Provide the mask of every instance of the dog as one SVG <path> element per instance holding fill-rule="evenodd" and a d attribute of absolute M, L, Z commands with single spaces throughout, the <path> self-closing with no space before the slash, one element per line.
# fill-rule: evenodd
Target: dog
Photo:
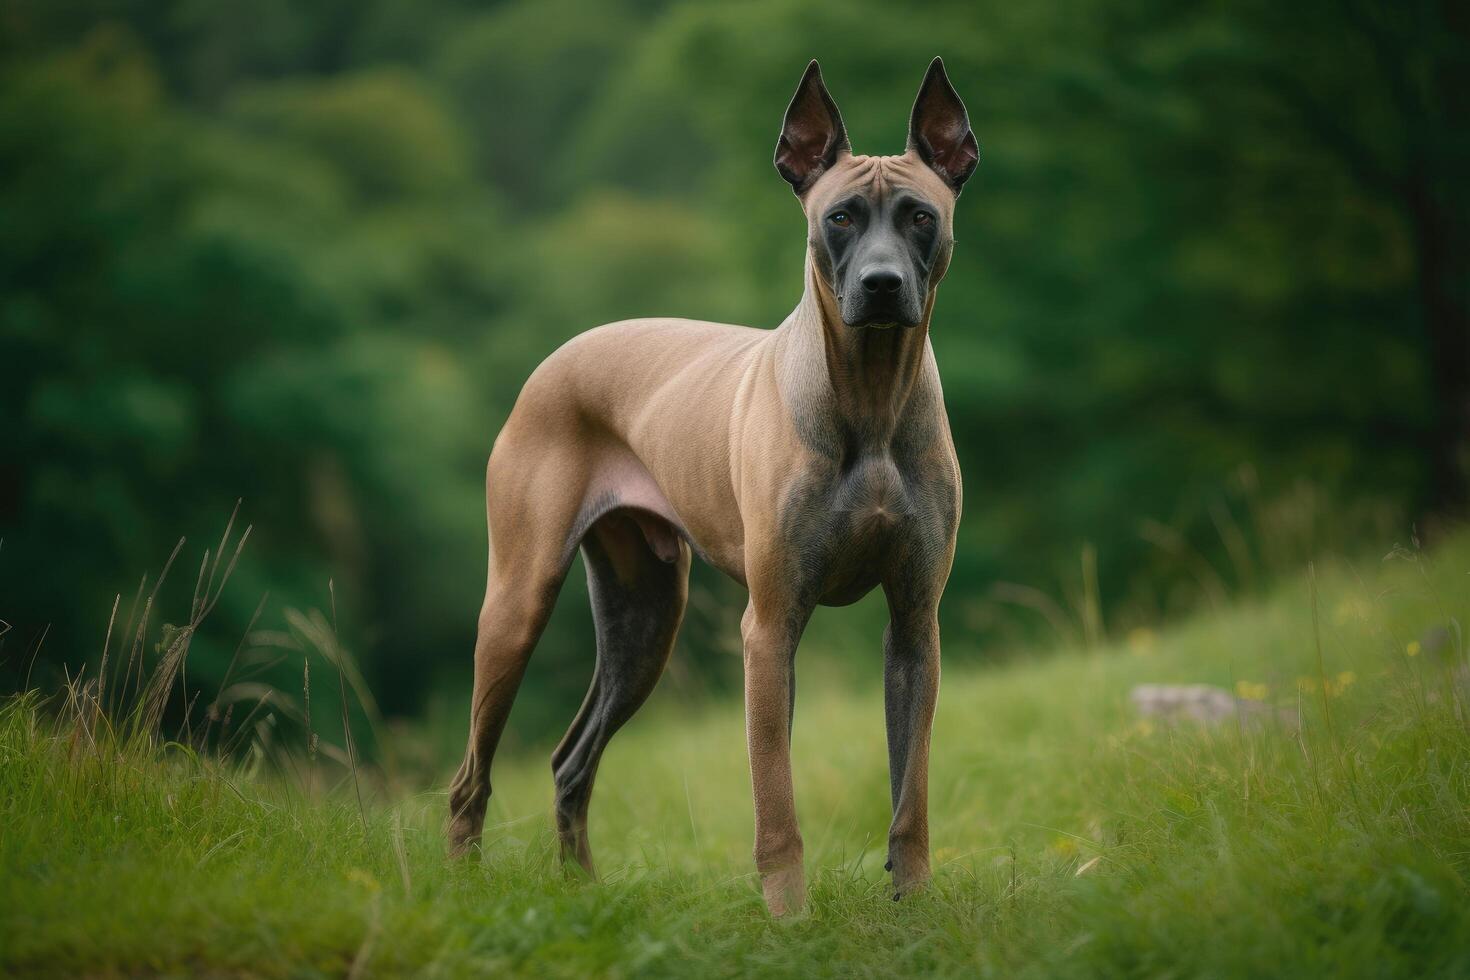
<path fill-rule="evenodd" d="M 961 481 L 929 333 L 936 292 L 951 260 L 955 201 L 979 159 L 965 107 L 936 57 L 923 79 L 912 111 L 906 151 L 898 156 L 856 156 L 816 61 L 809 64 L 785 113 L 774 164 L 803 205 L 808 236 L 803 297 L 775 330 L 675 319 L 640 319 L 605 325 L 577 336 L 546 359 L 527 381 L 491 452 L 487 466 L 488 582 L 478 625 L 467 754 L 450 787 L 450 852 L 463 854 L 479 840 L 490 790 L 491 762 L 528 662 L 578 547 L 584 558 L 596 628 L 596 666 L 586 699 L 552 757 L 556 822 L 563 860 L 594 874 L 586 819 L 596 769 L 609 740 L 646 700 L 666 667 L 685 608 L 692 553 L 747 587 L 750 598 L 742 619 L 746 727 L 755 812 L 754 857 L 767 907 L 775 917 L 802 909 L 806 891 L 790 761 L 797 643 L 816 605 L 848 605 L 881 586 L 891 615 L 884 637 L 885 712 L 893 814 L 887 860 L 897 899 L 930 879 L 926 770 L 940 674 L 939 602 L 952 565 L 961 506 Z"/>

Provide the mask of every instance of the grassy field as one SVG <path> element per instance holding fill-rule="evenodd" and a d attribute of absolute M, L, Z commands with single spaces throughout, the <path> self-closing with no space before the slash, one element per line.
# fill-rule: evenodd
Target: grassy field
<path fill-rule="evenodd" d="M 371 791 L 362 811 L 350 784 L 327 793 L 171 748 L 88 734 L 22 697 L 0 713 L 0 974 L 340 976 L 430 975 L 803 976 L 1470 976 L 1470 683 L 1460 631 L 1470 600 L 1470 536 L 1428 553 L 1320 567 L 1271 595 L 1155 634 L 1136 632 L 1099 651 L 1063 651 L 945 677 L 934 738 L 932 801 L 935 882 L 923 895 L 895 904 L 882 871 L 888 800 L 880 695 L 804 685 L 795 732 L 796 783 L 812 890 L 807 914 L 775 923 L 764 914 L 750 865 L 751 811 L 739 705 L 718 705 L 693 718 L 659 711 L 640 717 L 612 744 L 593 800 L 591 834 L 603 882 L 568 881 L 554 863 L 546 752 L 500 763 L 482 863 L 446 863 L 441 835 L 443 792 L 388 797 Z M 1249 723 L 1174 726 L 1138 717 L 1128 700 L 1134 684 L 1217 683 L 1264 705 Z"/>

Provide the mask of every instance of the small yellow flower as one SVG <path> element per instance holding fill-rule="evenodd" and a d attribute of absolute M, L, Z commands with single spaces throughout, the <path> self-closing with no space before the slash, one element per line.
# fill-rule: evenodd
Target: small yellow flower
<path fill-rule="evenodd" d="M 1134 725 L 1132 730 L 1137 734 L 1146 737 L 1154 733 L 1154 726 L 1152 722 L 1147 719 L 1139 719 Z"/>
<path fill-rule="evenodd" d="M 1130 652 L 1136 655 L 1145 655 L 1151 653 L 1155 644 L 1155 633 L 1150 629 L 1141 626 L 1130 631 L 1127 636 L 1127 644 Z"/>
<path fill-rule="evenodd" d="M 1245 680 L 1241 680 L 1236 682 L 1236 693 L 1242 700 L 1261 701 L 1265 700 L 1269 693 L 1269 689 L 1266 684 L 1253 682 Z"/>
<path fill-rule="evenodd" d="M 1306 694 L 1312 694 L 1323 692 L 1330 697 L 1336 697 L 1342 695 L 1347 688 L 1357 681 L 1357 674 L 1353 671 L 1342 671 L 1335 678 L 1299 677 L 1296 682 L 1298 690 Z"/>
<path fill-rule="evenodd" d="M 1418 656 L 1421 651 L 1421 646 L 1418 640 L 1413 640 L 1408 643 L 1405 648 L 1405 654 L 1410 658 Z"/>
<path fill-rule="evenodd" d="M 349 880 L 361 885 L 369 892 L 376 892 L 380 890 L 381 886 L 371 873 L 361 868 L 352 868 L 347 871 L 346 876 Z"/>
<path fill-rule="evenodd" d="M 1078 848 L 1077 842 L 1072 838 L 1064 836 L 1057 836 L 1052 843 L 1051 848 L 1054 852 L 1063 855 L 1070 855 L 1076 852 Z"/>

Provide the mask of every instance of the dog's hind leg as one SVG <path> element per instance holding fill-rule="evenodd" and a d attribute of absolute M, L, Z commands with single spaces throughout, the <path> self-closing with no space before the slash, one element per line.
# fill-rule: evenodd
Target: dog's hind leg
<path fill-rule="evenodd" d="M 557 453 L 526 443 L 503 439 L 492 456 L 487 473 L 489 523 L 492 543 L 486 593 L 478 623 L 468 745 L 465 758 L 450 786 L 450 853 L 463 854 L 479 839 L 491 790 L 491 764 L 530 657 L 550 615 L 568 566 L 586 483 L 584 461 L 574 453 Z"/>
<path fill-rule="evenodd" d="M 563 862 L 574 860 L 589 874 L 594 874 L 587 832 L 587 813 L 595 775 L 604 750 L 615 732 L 633 716 L 655 687 L 670 656 L 687 600 L 690 550 L 665 520 L 644 512 L 618 509 L 597 520 L 582 543 L 596 628 L 596 667 L 585 702 L 551 758 L 556 788 L 556 818 Z"/>
<path fill-rule="evenodd" d="M 464 760 L 450 786 L 450 853 L 462 854 L 479 840 L 491 791 L 490 776 L 491 764 L 531 654 L 551 611 L 561 580 L 536 584 L 510 581 L 491 581 L 478 623 L 469 740 Z"/>

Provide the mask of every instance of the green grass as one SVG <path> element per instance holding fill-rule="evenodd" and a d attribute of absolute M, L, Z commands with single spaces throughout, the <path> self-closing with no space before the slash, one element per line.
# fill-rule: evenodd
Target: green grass
<path fill-rule="evenodd" d="M 1470 595 L 1470 536 L 1430 554 L 1318 570 L 1317 630 L 1306 576 L 1272 595 L 1155 635 L 1137 633 L 1099 652 L 1063 652 L 945 676 L 934 737 L 931 803 L 936 880 L 925 893 L 895 904 L 883 873 L 887 788 L 880 694 L 802 687 L 793 753 L 812 895 L 806 915 L 775 923 L 765 916 L 751 871 L 751 811 L 739 705 L 715 705 L 698 716 L 642 715 L 611 745 L 593 801 L 591 835 L 603 882 L 568 881 L 555 866 L 546 753 L 500 762 L 482 863 L 447 863 L 440 832 L 445 806 L 442 791 L 368 802 L 365 827 L 351 786 L 317 794 L 182 750 L 88 736 L 22 697 L 0 714 L 0 974 L 665 976 L 887 976 L 924 973 L 1005 976 L 1470 976 L 1470 743 L 1464 649 L 1458 635 Z M 1139 722 L 1127 700 L 1135 683 L 1199 681 L 1244 689 L 1302 717 L 1302 724 L 1173 728 Z M 1427 630 L 1449 626 L 1449 642 L 1416 644 Z"/>

